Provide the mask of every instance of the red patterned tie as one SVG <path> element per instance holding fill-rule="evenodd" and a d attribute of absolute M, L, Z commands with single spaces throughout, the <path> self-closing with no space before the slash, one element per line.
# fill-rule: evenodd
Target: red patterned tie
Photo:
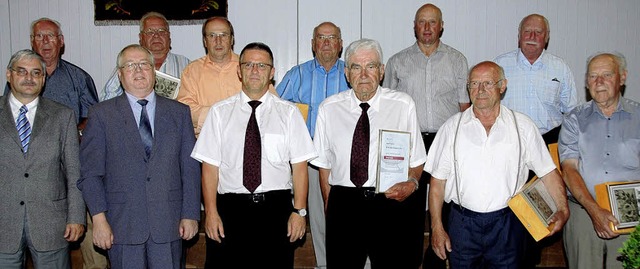
<path fill-rule="evenodd" d="M 351 164 L 350 171 L 351 181 L 354 183 L 356 187 L 361 187 L 368 179 L 369 144 L 370 136 L 370 125 L 367 111 L 370 106 L 366 103 L 361 103 L 362 113 L 356 125 L 353 137 L 351 153 Z"/>
<path fill-rule="evenodd" d="M 256 109 L 261 103 L 260 101 L 249 101 L 248 103 L 253 108 L 247 125 L 245 137 L 243 167 L 243 184 L 252 194 L 257 187 L 261 184 L 261 139 L 259 129 L 255 115 Z"/>

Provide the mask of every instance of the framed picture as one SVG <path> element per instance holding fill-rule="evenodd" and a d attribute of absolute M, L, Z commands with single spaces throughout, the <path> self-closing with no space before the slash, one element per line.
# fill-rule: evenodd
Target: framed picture
<path fill-rule="evenodd" d="M 640 181 L 631 181 L 629 182 L 610 182 L 599 184 L 595 186 L 596 200 L 599 206 L 610 211 L 619 222 L 617 226 L 610 224 L 613 231 L 620 234 L 631 233 L 640 222 Z"/>
<path fill-rule="evenodd" d="M 154 89 L 157 94 L 164 97 L 171 99 L 176 99 L 179 90 L 180 84 L 180 79 L 177 78 L 156 70 L 156 83 Z"/>
<path fill-rule="evenodd" d="M 163 14 L 167 19 L 171 25 L 177 25 L 200 24 L 206 19 L 213 16 L 219 16 L 226 17 L 228 8 L 227 0 L 183 0 L 179 1 L 173 0 L 93 0 L 95 8 L 95 25 L 137 25 L 140 19 L 145 13 L 153 11 Z"/>
<path fill-rule="evenodd" d="M 547 189 L 543 181 L 535 177 L 524 185 L 518 193 L 508 201 L 508 205 L 523 225 L 535 240 L 538 241 L 547 236 L 556 224 L 551 222 L 551 219 L 558 210 L 557 206 Z"/>

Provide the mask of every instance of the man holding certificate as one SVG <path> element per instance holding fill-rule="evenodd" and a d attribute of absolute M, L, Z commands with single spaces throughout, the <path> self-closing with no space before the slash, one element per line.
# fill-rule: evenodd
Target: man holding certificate
<path fill-rule="evenodd" d="M 326 210 L 326 242 L 328 267 L 363 268 L 368 255 L 372 267 L 389 268 L 418 268 L 421 262 L 423 236 L 416 237 L 406 230 L 412 206 L 405 199 L 415 192 L 426 156 L 418 125 L 415 104 L 409 95 L 378 86 L 384 74 L 384 66 L 381 62 L 382 52 L 378 41 L 363 39 L 351 43 L 345 53 L 347 79 L 353 88 L 327 98 L 320 106 L 317 118 L 314 142 L 319 157 L 310 162 L 320 168 L 320 183 Z"/>
<path fill-rule="evenodd" d="M 604 264 L 609 268 L 622 268 L 622 263 L 615 258 L 620 255 L 616 252 L 630 236 L 626 235 L 618 236 L 610 226 L 610 222 L 619 227 L 624 220 L 616 218 L 610 211 L 600 208 L 596 203 L 594 186 L 601 183 L 613 181 L 625 182 L 640 179 L 640 116 L 639 103 L 622 97 L 621 90 L 627 78 L 626 61 L 621 54 L 601 53 L 589 58 L 586 77 L 587 85 L 592 100 L 576 107 L 565 118 L 559 137 L 559 150 L 564 180 L 570 192 L 569 205 L 572 213 L 564 232 L 564 242 L 569 268 L 600 268 Z"/>
<path fill-rule="evenodd" d="M 451 268 L 520 268 L 523 256 L 523 241 L 528 234 L 513 212 L 508 208 L 507 203 L 525 184 L 529 170 L 533 170 L 541 179 L 557 208 L 557 212 L 548 221 L 555 224 L 550 234 L 560 231 L 569 215 L 563 184 L 545 144 L 533 121 L 525 115 L 511 110 L 500 104 L 500 97 L 508 87 L 502 68 L 493 62 L 483 62 L 471 68 L 468 85 L 472 107 L 448 119 L 439 131 L 429 152 L 425 170 L 432 175 L 428 197 L 432 233 L 431 242 L 435 252 L 442 259 L 449 258 Z M 449 227 L 448 234 L 443 227 L 441 214 L 444 202 L 450 202 Z"/>

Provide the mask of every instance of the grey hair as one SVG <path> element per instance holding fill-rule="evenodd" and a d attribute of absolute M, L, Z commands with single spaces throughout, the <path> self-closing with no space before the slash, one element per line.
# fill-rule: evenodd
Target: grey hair
<path fill-rule="evenodd" d="M 324 25 L 328 25 L 332 26 L 336 28 L 338 33 L 338 37 L 341 38 L 341 31 L 340 27 L 339 27 L 332 22 L 326 21 L 325 21 L 316 26 L 313 30 L 313 34 L 312 39 L 315 39 L 317 34 L 318 29 L 322 26 Z"/>
<path fill-rule="evenodd" d="M 30 49 L 24 49 L 19 51 L 12 55 L 9 62 L 7 66 L 7 70 L 11 70 L 14 67 L 15 63 L 23 59 L 37 59 L 40 63 L 43 72 L 46 72 L 46 66 L 44 61 L 41 56 L 34 51 Z"/>
<path fill-rule="evenodd" d="M 518 28 L 518 32 L 520 32 L 524 23 L 528 18 L 533 17 L 538 17 L 542 18 L 545 24 L 547 34 L 550 33 L 550 25 L 548 19 L 542 15 L 533 13 L 535 14 L 531 14 L 523 18 L 520 23 Z"/>
<path fill-rule="evenodd" d="M 56 25 L 56 26 L 58 30 L 58 35 L 63 35 L 61 24 L 57 21 L 46 17 L 42 17 L 42 18 L 36 20 L 31 23 L 31 35 L 34 35 L 35 33 L 34 31 L 35 25 L 41 22 L 50 22 Z"/>
<path fill-rule="evenodd" d="M 152 66 L 154 68 L 155 64 L 154 58 L 149 50 L 142 46 L 138 44 L 130 44 L 122 49 L 119 53 L 117 57 L 116 67 L 118 68 L 123 65 L 122 61 L 125 51 L 129 50 L 130 49 L 136 49 L 142 51 L 143 51 L 148 55 L 148 59 Z"/>
<path fill-rule="evenodd" d="M 611 52 L 598 52 L 588 57 L 587 62 L 587 70 L 586 68 L 587 72 L 588 70 L 589 65 L 593 59 L 599 56 L 609 56 L 615 61 L 618 66 L 619 70 L 619 74 L 623 74 L 627 69 L 627 64 L 625 56 L 622 53 L 615 51 Z"/>
<path fill-rule="evenodd" d="M 167 27 L 167 30 L 171 30 L 169 28 L 169 24 L 166 18 L 163 14 L 156 12 L 152 11 L 145 14 L 144 14 L 140 20 L 140 32 L 142 32 L 146 29 L 144 29 L 144 24 L 147 19 L 152 18 L 159 18 L 163 20 Z"/>
<path fill-rule="evenodd" d="M 352 42 L 347 48 L 345 54 L 345 59 L 349 67 L 351 63 L 351 56 L 357 51 L 362 49 L 373 50 L 378 54 L 380 63 L 381 63 L 383 56 L 382 50 L 380 45 L 378 41 L 370 39 L 365 38 Z"/>

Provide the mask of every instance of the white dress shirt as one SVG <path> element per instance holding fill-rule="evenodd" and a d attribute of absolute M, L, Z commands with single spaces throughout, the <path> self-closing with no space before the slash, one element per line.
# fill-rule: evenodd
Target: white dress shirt
<path fill-rule="evenodd" d="M 446 180 L 444 201 L 453 202 L 476 212 L 492 212 L 507 207 L 507 201 L 525 184 L 530 168 L 540 177 L 552 171 L 555 167 L 548 150 L 534 122 L 525 115 L 517 112 L 513 113 L 501 104 L 499 114 L 488 135 L 483 125 L 473 112 L 473 106 L 465 111 L 457 114 L 448 119 L 437 134 L 430 150 L 424 170 L 437 179 Z M 518 155 L 521 151 L 520 166 L 518 170 Z M 460 201 L 458 197 L 458 190 L 456 186 L 456 180 L 460 190 Z M 514 114 L 519 132 L 515 129 Z M 461 116 L 459 130 L 455 134 Z M 453 159 L 457 158 L 457 168 Z M 457 136 L 456 146 L 453 144 Z"/>
<path fill-rule="evenodd" d="M 36 112 L 39 101 L 39 97 L 36 97 L 34 100 L 27 104 L 26 103 L 27 110 L 26 117 L 29 122 L 32 129 L 34 125 L 34 121 Z M 12 94 L 14 93 L 10 93 L 9 100 L 9 102 L 11 110 L 14 120 L 14 124 L 15 124 L 17 120 L 20 113 L 20 108 L 24 105 Z"/>
<path fill-rule="evenodd" d="M 350 178 L 350 164 L 352 141 L 356 124 L 362 112 L 360 105 L 361 101 L 356 98 L 354 91 L 350 89 L 327 98 L 320 106 L 317 119 L 314 140 L 314 144 L 319 157 L 311 161 L 312 165 L 331 170 L 328 184 L 349 187 L 355 187 Z M 368 181 L 364 183 L 363 187 L 375 187 L 377 172 L 379 130 L 384 129 L 410 132 L 411 136 L 410 161 L 410 167 L 416 167 L 422 165 L 426 159 L 426 154 L 417 119 L 415 103 L 408 94 L 381 87 L 378 87 L 375 95 L 367 102 L 370 106 L 368 113 L 370 124 L 369 159 Z"/>
<path fill-rule="evenodd" d="M 254 192 L 258 193 L 292 188 L 292 177 L 291 164 L 307 161 L 317 156 L 303 118 L 298 108 L 292 103 L 281 99 L 270 93 L 266 93 L 260 99 L 261 103 L 256 109 L 256 119 L 260 130 L 262 149 L 261 163 L 262 183 Z M 219 177 L 218 192 L 222 194 L 227 193 L 251 193 L 243 186 L 243 162 L 246 127 L 252 111 L 251 106 L 247 103 L 251 100 L 243 91 L 219 102 L 212 106 L 206 117 L 202 130 L 191 155 L 195 159 L 219 167 Z"/>

